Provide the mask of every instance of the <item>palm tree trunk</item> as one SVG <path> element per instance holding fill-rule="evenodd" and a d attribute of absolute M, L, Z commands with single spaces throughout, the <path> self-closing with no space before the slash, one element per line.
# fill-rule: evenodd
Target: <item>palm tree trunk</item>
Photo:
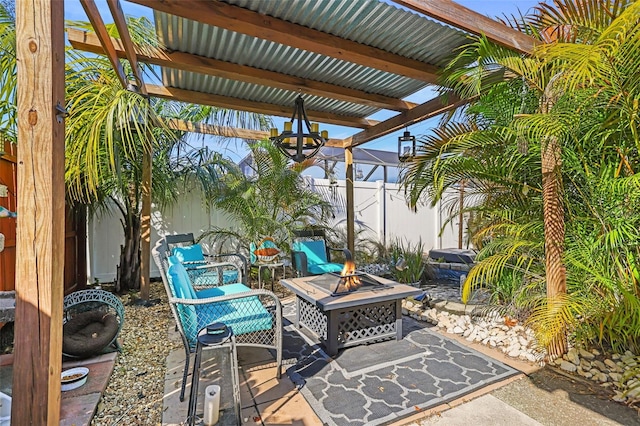
<path fill-rule="evenodd" d="M 541 148 L 541 158 L 543 201 L 544 236 L 545 244 L 545 260 L 547 295 L 547 305 L 549 309 L 558 304 L 558 298 L 566 294 L 566 268 L 564 262 L 564 249 L 565 229 L 562 187 L 563 186 L 561 168 L 561 146 L 557 136 L 551 134 L 543 140 Z M 554 359 L 567 352 L 567 343 L 566 328 L 563 326 L 552 339 L 547 349 L 548 358 Z M 542 113 L 549 113 L 560 94 L 554 87 L 554 83 L 560 75 L 556 75 L 550 81 L 545 90 L 542 105 Z"/>
<path fill-rule="evenodd" d="M 140 218 L 137 214 L 132 214 L 125 221 L 124 231 L 125 237 L 125 242 L 121 249 L 118 271 L 115 290 L 119 293 L 124 293 L 130 290 L 136 290 L 140 288 L 141 274 L 141 267 L 140 263 L 141 257 L 140 248 L 141 232 L 141 223 Z"/>
<path fill-rule="evenodd" d="M 555 306 L 555 302 L 559 296 L 566 294 L 566 268 L 564 264 L 564 246 L 565 232 L 564 213 L 562 199 L 562 179 L 560 171 L 561 167 L 561 149 L 557 137 L 553 136 L 547 138 L 542 147 L 542 163 L 543 210 L 545 245 L 545 259 L 548 307 Z M 566 330 L 564 327 L 553 339 L 547 349 L 547 353 L 551 358 L 555 358 L 565 353 L 567 349 Z"/>

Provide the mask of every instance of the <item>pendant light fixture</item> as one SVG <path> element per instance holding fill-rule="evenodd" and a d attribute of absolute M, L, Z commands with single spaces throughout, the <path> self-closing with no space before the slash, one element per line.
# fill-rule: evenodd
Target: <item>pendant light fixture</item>
<path fill-rule="evenodd" d="M 318 123 L 310 123 L 304 108 L 304 100 L 299 94 L 295 101 L 295 109 L 290 121 L 284 123 L 284 130 L 278 136 L 278 129 L 272 128 L 270 132 L 270 139 L 274 145 L 278 147 L 284 155 L 296 162 L 300 163 L 314 156 L 319 150 L 328 140 L 328 132 L 325 130 L 320 133 Z M 296 122 L 296 132 L 292 131 Z"/>

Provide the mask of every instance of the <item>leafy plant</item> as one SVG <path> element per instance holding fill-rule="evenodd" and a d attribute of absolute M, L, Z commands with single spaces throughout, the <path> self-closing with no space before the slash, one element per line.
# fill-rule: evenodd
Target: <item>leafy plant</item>
<path fill-rule="evenodd" d="M 250 145 L 250 149 L 254 160 L 251 172 L 246 174 L 236 166 L 228 164 L 224 176 L 216 181 L 216 185 L 209 185 L 206 189 L 206 203 L 228 214 L 229 218 L 237 224 L 232 228 L 214 228 L 203 234 L 202 238 L 210 239 L 214 245 L 220 249 L 226 245 L 238 250 L 246 251 L 251 242 L 256 242 L 265 236 L 273 237 L 276 245 L 284 252 L 288 252 L 293 231 L 314 224 L 324 224 L 331 213 L 331 204 L 305 184 L 299 170 L 289 165 L 287 158 L 272 144 L 266 140 Z"/>
<path fill-rule="evenodd" d="M 410 284 L 419 283 L 423 281 L 427 265 L 424 256 L 424 246 L 421 239 L 414 245 L 407 241 L 396 239 L 390 246 L 388 250 L 389 255 L 390 271 L 394 280 L 401 283 Z"/>

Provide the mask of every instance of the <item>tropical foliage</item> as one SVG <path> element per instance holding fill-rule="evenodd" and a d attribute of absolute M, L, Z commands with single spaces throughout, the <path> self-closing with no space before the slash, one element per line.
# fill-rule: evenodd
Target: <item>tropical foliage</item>
<path fill-rule="evenodd" d="M 108 61 L 102 58 L 88 57 L 70 50 L 67 68 L 67 95 L 69 114 L 67 122 L 66 171 L 67 192 L 70 199 L 104 211 L 114 205 L 120 214 L 126 244 L 121 249 L 116 286 L 117 292 L 140 288 L 141 209 L 144 190 L 143 179 L 144 157 L 152 156 L 151 197 L 156 205 L 167 205 L 175 200 L 180 191 L 190 185 L 213 186 L 225 171 L 225 163 L 220 156 L 203 149 L 192 149 L 185 134 L 168 128 L 166 119 L 177 118 L 189 121 L 212 122 L 220 125 L 239 124 L 249 127 L 266 127 L 269 123 L 258 115 L 145 98 L 138 93 L 123 88 Z M 152 50 L 158 48 L 152 24 L 145 18 L 128 18 L 128 26 L 141 49 Z M 112 36 L 117 36 L 114 26 L 108 26 Z M 75 24 L 82 27 L 89 24 Z"/>
<path fill-rule="evenodd" d="M 494 290 L 494 298 L 528 317 L 542 342 L 554 347 L 551 355 L 557 355 L 562 336 L 569 330 L 574 337 L 607 346 L 636 350 L 640 349 L 640 289 L 637 263 L 640 258 L 637 195 L 640 183 L 638 124 L 640 93 L 640 2 L 617 0 L 579 2 L 555 0 L 552 4 L 541 4 L 533 14 L 511 24 L 541 41 L 532 55 L 522 55 L 479 38 L 468 45 L 452 62 L 446 80 L 461 96 L 478 97 L 457 120 L 443 121 L 442 126 L 421 140 L 418 155 L 402 177 L 408 199 L 413 206 L 426 201 L 435 203 L 462 181 L 467 181 L 464 211 L 472 215 L 473 242 L 481 249 L 479 265 L 471 271 L 464 290 L 467 297 L 474 286 L 485 285 Z M 566 289 L 551 296 L 548 290 L 553 275 L 562 286 L 566 267 Z M 549 252 L 555 252 L 557 262 L 550 269 Z"/>
<path fill-rule="evenodd" d="M 226 174 L 214 185 L 208 185 L 205 191 L 208 204 L 226 213 L 236 226 L 229 228 L 215 228 L 204 234 L 201 238 L 210 238 L 219 249 L 230 246 L 236 249 L 249 247 L 250 242 L 257 242 L 267 235 L 274 238 L 276 245 L 283 251 L 288 251 L 293 231 L 312 225 L 323 225 L 331 213 L 331 204 L 320 194 L 312 190 L 304 181 L 300 174 L 302 165 L 289 165 L 287 158 L 272 144 L 266 140 L 250 145 L 250 150 L 252 159 L 251 170 L 247 173 L 230 162 L 226 163 Z"/>

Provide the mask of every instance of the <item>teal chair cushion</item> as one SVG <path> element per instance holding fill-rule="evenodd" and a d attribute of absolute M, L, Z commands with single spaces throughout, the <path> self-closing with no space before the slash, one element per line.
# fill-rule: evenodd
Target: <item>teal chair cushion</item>
<path fill-rule="evenodd" d="M 186 270 L 182 264 L 177 259 L 169 260 L 170 266 L 168 270 L 168 278 L 174 297 L 182 299 L 196 299 L 196 294 L 192 287 Z M 196 309 L 194 305 L 177 304 L 177 309 L 184 331 L 187 336 L 197 336 L 198 327 L 198 319 Z"/>
<path fill-rule="evenodd" d="M 183 264 L 178 261 L 176 261 L 173 255 L 169 259 L 168 277 L 174 291 L 174 296 L 178 298 L 191 299 L 195 299 L 196 295 L 194 291 L 188 274 Z"/>
<path fill-rule="evenodd" d="M 307 258 L 308 265 L 319 264 L 327 263 L 326 247 L 324 241 L 320 240 L 315 241 L 302 241 L 294 242 L 293 246 L 293 250 L 302 252 L 306 254 Z"/>
<path fill-rule="evenodd" d="M 232 328 L 234 334 L 240 335 L 258 331 L 269 330 L 272 328 L 272 316 L 265 308 L 256 295 L 244 298 L 205 305 L 198 305 L 196 309 L 198 313 L 198 330 L 213 322 L 221 322 Z"/>
<path fill-rule="evenodd" d="M 327 261 L 326 250 L 326 246 L 324 240 L 317 240 L 313 241 L 298 241 L 293 243 L 293 250 L 303 252 L 307 257 L 307 269 L 309 274 L 314 275 L 318 275 L 332 272 L 336 273 L 342 271 L 343 265 L 335 263 L 331 263 Z"/>
<path fill-rule="evenodd" d="M 318 275 L 326 273 L 338 273 L 342 271 L 344 265 L 333 263 L 324 263 L 322 264 L 308 265 L 308 272 L 314 275 Z"/>

